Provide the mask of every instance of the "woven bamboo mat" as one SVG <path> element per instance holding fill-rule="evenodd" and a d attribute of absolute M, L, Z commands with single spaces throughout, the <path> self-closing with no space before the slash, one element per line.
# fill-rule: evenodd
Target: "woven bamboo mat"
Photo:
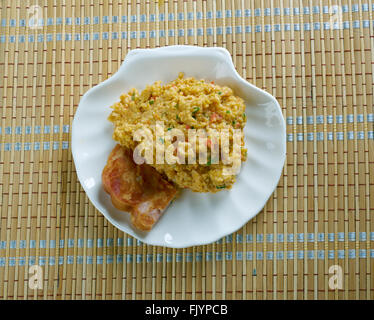
<path fill-rule="evenodd" d="M 374 136 L 373 132 L 374 4 L 372 0 L 329 1 L 305 0 L 129 1 L 80 0 L 42 1 L 1 0 L 0 24 L 0 99 L 1 103 L 0 188 L 0 299 L 374 299 Z M 274 95 L 281 105 L 287 125 L 287 160 L 278 187 L 261 213 L 239 231 L 213 244 L 177 250 L 145 245 L 110 225 L 88 200 L 77 178 L 71 154 L 70 135 L 71 123 L 80 98 L 87 90 L 114 74 L 130 49 L 182 44 L 225 47 L 230 51 L 237 70 L 247 80 Z M 29 267 L 36 264 L 42 267 L 42 289 L 30 289 Z M 342 288 L 329 288 L 330 267 L 336 265 L 342 272 Z"/>

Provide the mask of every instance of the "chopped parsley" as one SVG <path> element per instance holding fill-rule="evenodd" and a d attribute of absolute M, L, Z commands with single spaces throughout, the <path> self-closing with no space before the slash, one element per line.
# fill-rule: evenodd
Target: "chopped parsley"
<path fill-rule="evenodd" d="M 217 93 L 220 95 L 223 93 L 220 91 Z"/>
<path fill-rule="evenodd" d="M 201 109 L 199 107 L 195 107 L 192 112 L 192 116 L 195 120 L 196 118 L 196 114 L 195 116 L 196 112 L 197 112 Z"/>
<path fill-rule="evenodd" d="M 230 110 L 227 110 L 226 113 L 229 114 L 231 113 Z"/>
<path fill-rule="evenodd" d="M 151 104 L 154 104 L 154 100 L 150 100 L 149 103 L 149 104 L 153 105 Z"/>
<path fill-rule="evenodd" d="M 224 185 L 220 186 L 216 186 L 217 189 L 224 189 L 227 187 Z"/>
<path fill-rule="evenodd" d="M 207 166 L 210 166 L 211 164 L 211 157 L 209 157 L 207 162 Z"/>

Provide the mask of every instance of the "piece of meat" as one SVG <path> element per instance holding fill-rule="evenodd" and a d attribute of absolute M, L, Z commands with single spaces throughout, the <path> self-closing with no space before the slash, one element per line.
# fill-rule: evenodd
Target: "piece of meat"
<path fill-rule="evenodd" d="M 175 197 L 177 190 L 173 185 L 166 180 L 153 168 L 146 164 L 138 165 L 133 161 L 132 150 L 116 145 L 109 156 L 107 163 L 102 172 L 102 180 L 104 189 L 111 197 L 113 205 L 120 210 L 129 212 L 131 215 L 131 220 L 134 226 L 143 231 L 149 231 L 158 220 L 171 201 Z"/>

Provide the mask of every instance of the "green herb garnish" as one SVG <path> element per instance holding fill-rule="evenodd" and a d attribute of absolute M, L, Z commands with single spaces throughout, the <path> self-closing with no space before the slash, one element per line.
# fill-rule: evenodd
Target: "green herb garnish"
<path fill-rule="evenodd" d="M 133 102 L 134 100 L 135 102 L 135 94 L 132 94 L 131 98 Z"/>
<path fill-rule="evenodd" d="M 151 104 L 154 104 L 154 100 L 150 100 L 149 103 L 149 104 L 153 105 Z"/>
<path fill-rule="evenodd" d="M 232 113 L 228 110 L 225 112 L 228 114 Z"/>
<path fill-rule="evenodd" d="M 235 125 L 236 121 L 234 120 L 233 119 L 232 124 Z"/>
<path fill-rule="evenodd" d="M 199 111 L 201 109 L 199 107 L 195 107 L 192 112 L 192 116 L 195 120 L 196 118 L 196 117 L 195 113 Z"/>
<path fill-rule="evenodd" d="M 220 95 L 223 93 L 220 91 L 217 93 Z"/>
<path fill-rule="evenodd" d="M 217 189 L 223 189 L 227 187 L 224 185 L 220 186 L 216 186 Z"/>

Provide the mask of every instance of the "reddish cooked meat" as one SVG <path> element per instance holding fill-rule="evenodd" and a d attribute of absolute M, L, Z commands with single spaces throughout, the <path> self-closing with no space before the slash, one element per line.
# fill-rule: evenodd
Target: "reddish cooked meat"
<path fill-rule="evenodd" d="M 132 151 L 117 144 L 109 156 L 107 163 L 102 173 L 102 180 L 105 191 L 110 194 L 113 205 L 120 210 L 126 211 L 131 214 L 131 220 L 134 226 L 139 229 L 145 231 L 149 231 L 158 220 L 171 201 L 175 196 L 177 191 L 175 187 L 161 176 L 156 170 L 147 164 L 137 165 L 133 160 Z"/>

